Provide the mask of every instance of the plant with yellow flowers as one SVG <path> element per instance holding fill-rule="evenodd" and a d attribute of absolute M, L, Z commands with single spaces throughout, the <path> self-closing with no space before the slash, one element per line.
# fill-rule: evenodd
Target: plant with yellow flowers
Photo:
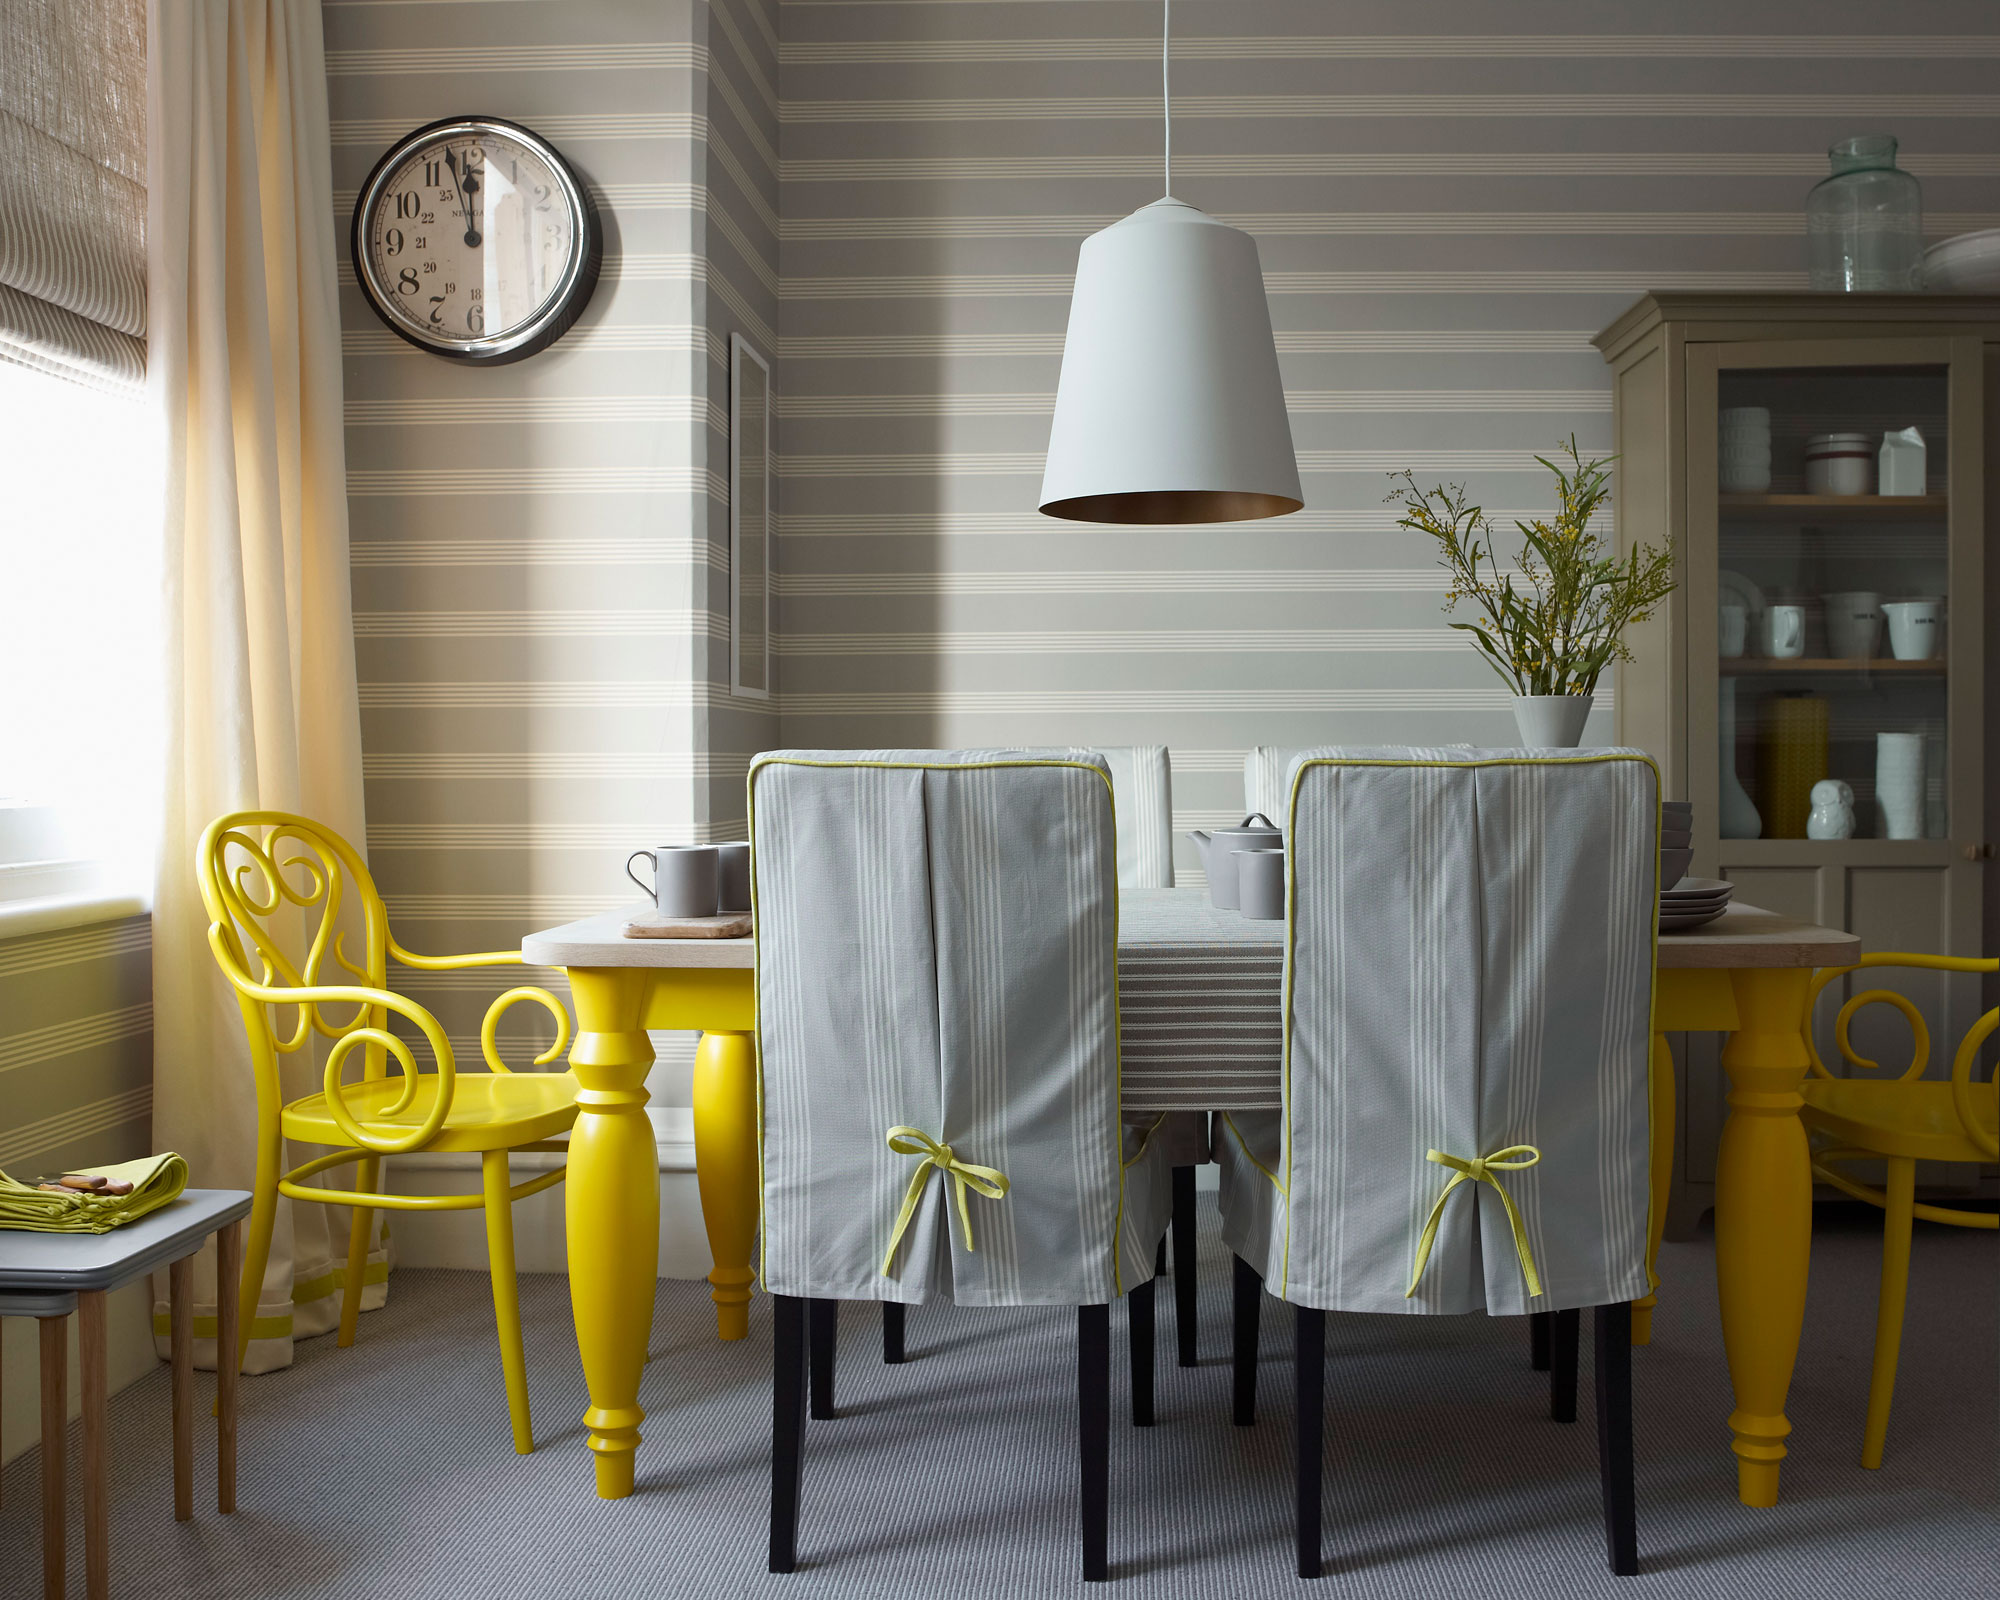
<path fill-rule="evenodd" d="M 1632 656 L 1621 635 L 1629 624 L 1643 621 L 1675 587 L 1673 546 L 1637 546 L 1621 558 L 1590 525 L 1609 492 L 1609 458 L 1582 460 L 1572 434 L 1565 464 L 1536 456 L 1555 476 L 1559 501 L 1554 520 L 1516 521 L 1523 543 L 1513 572 L 1503 571 L 1493 547 L 1493 529 L 1482 508 L 1467 501 L 1462 485 L 1419 490 L 1410 471 L 1392 476 L 1401 483 L 1386 499 L 1404 509 L 1397 525 L 1436 540 L 1440 562 L 1451 576 L 1446 611 L 1469 599 L 1484 613 L 1484 620 L 1449 624 L 1472 635 L 1474 645 L 1519 696 L 1591 695 L 1604 668 Z"/>

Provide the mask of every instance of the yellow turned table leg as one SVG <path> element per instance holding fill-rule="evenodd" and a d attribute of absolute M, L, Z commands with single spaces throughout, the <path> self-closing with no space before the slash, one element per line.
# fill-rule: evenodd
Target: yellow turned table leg
<path fill-rule="evenodd" d="M 1730 1114 L 1722 1132 L 1715 1197 L 1717 1271 L 1723 1337 L 1737 1405 L 1729 1420 L 1739 1464 L 1739 1499 L 1748 1506 L 1774 1506 L 1790 1425 L 1783 1409 L 1800 1342 L 1807 1285 L 1811 1222 L 1811 1172 L 1799 1090 L 1808 1062 L 1801 1034 L 1809 970 L 1739 968 L 1731 971 L 1740 1024 L 1723 1049 L 1722 1064 L 1731 1081 Z"/>
<path fill-rule="evenodd" d="M 1658 1283 L 1656 1267 L 1671 1182 L 1675 1142 L 1676 1097 L 1673 1062 L 1665 1033 L 1653 1034 L 1650 1067 L 1651 1121 L 1651 1186 L 1647 1265 L 1649 1282 Z M 1650 1345 L 1653 1311 L 1659 1298 L 1656 1288 L 1632 1303 L 1631 1341 L 1634 1346 Z"/>
<path fill-rule="evenodd" d="M 706 1031 L 697 1047 L 693 1083 L 693 1125 L 699 1193 L 714 1266 L 709 1276 L 721 1340 L 742 1340 L 748 1333 L 748 1306 L 754 1274 L 750 1266 L 759 1213 L 755 1079 L 752 1036 L 745 1031 Z"/>
<path fill-rule="evenodd" d="M 585 1414 L 600 1496 L 611 1500 L 631 1494 L 643 1411 L 637 1399 L 648 1346 L 657 1275 L 659 1214 L 657 1147 L 643 1084 L 655 1057 L 644 1025 L 646 1004 L 656 974 L 646 969 L 570 969 L 569 976 L 580 1028 L 569 1062 L 580 1084 L 579 1114 L 571 1136 L 566 1187 L 566 1226 L 574 1321 L 591 1404 Z"/>

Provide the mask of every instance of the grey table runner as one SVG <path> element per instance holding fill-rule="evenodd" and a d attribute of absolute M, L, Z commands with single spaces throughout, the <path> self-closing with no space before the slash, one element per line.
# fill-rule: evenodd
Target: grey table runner
<path fill-rule="evenodd" d="M 1252 920 L 1210 906 L 1204 889 L 1121 890 L 1118 963 L 1123 1109 L 1127 1112 L 1279 1109 L 1281 1102 L 1281 999 L 1284 923 Z"/>

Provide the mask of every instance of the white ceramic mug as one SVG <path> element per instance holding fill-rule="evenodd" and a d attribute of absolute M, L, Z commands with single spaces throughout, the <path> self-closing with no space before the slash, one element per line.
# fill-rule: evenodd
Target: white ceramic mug
<path fill-rule="evenodd" d="M 669 845 L 636 851 L 627 859 L 627 875 L 652 898 L 659 913 L 664 917 L 689 918 L 714 916 L 718 909 L 718 848 L 714 845 Z M 633 863 L 642 858 L 652 863 L 653 883 L 649 885 L 633 871 Z"/>
<path fill-rule="evenodd" d="M 1890 602 L 1881 607 L 1887 618 L 1892 655 L 1899 660 L 1927 660 L 1937 656 L 1945 602 L 1934 597 Z"/>
<path fill-rule="evenodd" d="M 1725 602 L 1719 606 L 1718 625 L 1718 649 L 1721 657 L 1733 659 L 1743 657 L 1748 647 L 1748 611 L 1742 604 Z"/>
<path fill-rule="evenodd" d="M 1286 915 L 1285 854 L 1283 848 L 1252 847 L 1235 851 L 1238 905 L 1241 914 L 1248 919 L 1283 921 Z"/>
<path fill-rule="evenodd" d="M 1879 649 L 1884 623 L 1884 614 L 1879 594 L 1871 592 L 1844 592 L 1824 596 L 1825 615 L 1830 654 L 1837 659 L 1869 659 L 1875 657 Z"/>
<path fill-rule="evenodd" d="M 1764 613 L 1763 642 L 1765 656 L 1774 659 L 1795 659 L 1804 655 L 1805 607 L 1797 604 L 1773 604 Z"/>

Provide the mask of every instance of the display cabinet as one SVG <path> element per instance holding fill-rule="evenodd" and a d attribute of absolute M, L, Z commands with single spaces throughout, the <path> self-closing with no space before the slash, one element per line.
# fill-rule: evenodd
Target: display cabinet
<path fill-rule="evenodd" d="M 1986 876 L 1996 828 L 1988 799 L 1988 468 L 2000 406 L 2000 297 L 1807 294 L 1766 296 L 1650 294 L 1595 339 L 1614 372 L 1615 514 L 1620 545 L 1671 538 L 1678 549 L 1679 585 L 1669 604 L 1632 636 L 1635 660 L 1618 668 L 1613 692 L 1619 737 L 1657 756 L 1670 794 L 1694 801 L 1695 874 L 1730 878 L 1745 901 L 1860 934 L 1866 948 L 1990 955 Z M 1686 1225 L 1707 1203 L 1722 1109 L 1714 1040 L 1689 1039 L 1682 1050 L 1684 1135 L 1671 1224 Z M 1932 1073 L 1948 1074 L 1952 1045 L 1993 1000 L 1972 977 L 1912 974 L 1898 983 L 1932 1032 Z M 1861 1053 L 1898 1065 L 1909 1060 L 1909 1027 L 1888 1006 L 1859 1013 L 1852 1037 Z M 1816 1018 L 1823 1058 L 1835 1062 L 1830 1020 L 1844 995 L 1832 987 Z M 1977 1182 L 1970 1172 L 1938 1175 L 1946 1184 Z"/>

